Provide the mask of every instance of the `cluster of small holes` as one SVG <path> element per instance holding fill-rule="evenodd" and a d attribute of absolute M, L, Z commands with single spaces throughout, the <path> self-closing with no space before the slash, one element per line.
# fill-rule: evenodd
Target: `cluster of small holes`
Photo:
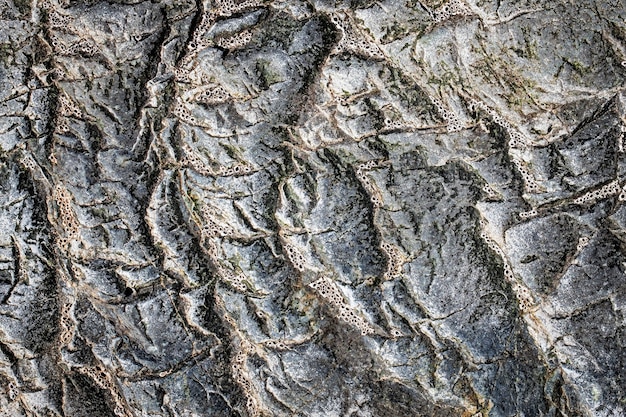
<path fill-rule="evenodd" d="M 188 144 L 184 143 L 182 147 L 184 155 L 180 162 L 182 166 L 186 166 L 191 168 L 202 175 L 209 176 L 219 176 L 224 177 L 241 176 L 250 174 L 253 170 L 251 166 L 245 163 L 235 163 L 234 165 L 220 169 L 216 171 L 207 166 L 204 161 L 202 161 Z"/>
<path fill-rule="evenodd" d="M 78 106 L 71 100 L 67 94 L 64 93 L 59 96 L 59 109 L 60 115 L 67 117 L 71 117 L 80 118 L 82 117 L 82 112 Z"/>
<path fill-rule="evenodd" d="M 338 96 L 340 97 L 335 97 L 336 102 L 341 106 L 348 106 L 355 100 L 354 96 L 350 96 L 348 93 L 344 92 L 344 95 Z M 355 96 L 358 97 L 358 96 L 359 95 Z"/>
<path fill-rule="evenodd" d="M 243 293 L 247 292 L 248 289 L 246 285 L 246 276 L 242 273 L 237 274 L 229 268 L 225 267 L 220 264 L 216 245 L 212 238 L 205 236 L 203 230 L 203 241 L 207 248 L 207 252 L 208 256 L 215 265 L 217 265 L 217 274 L 221 281 L 229 285 L 236 290 Z M 231 324 L 236 327 L 234 320 Z"/>
<path fill-rule="evenodd" d="M 535 217 L 539 214 L 538 213 L 536 209 L 533 209 L 528 211 L 522 212 L 519 213 L 519 217 L 523 219 L 527 219 Z"/>
<path fill-rule="evenodd" d="M 66 133 L 70 131 L 70 127 L 69 122 L 66 118 L 62 117 L 57 120 L 57 123 L 55 127 L 55 132 L 58 133 L 62 133 L 60 134 Z"/>
<path fill-rule="evenodd" d="M 212 43 L 211 41 L 207 39 L 201 38 L 198 31 L 197 30 L 194 34 L 194 38 L 188 43 L 187 48 L 188 48 L 190 52 L 194 52 L 196 53 L 207 47 L 211 45 Z"/>
<path fill-rule="evenodd" d="M 237 323 L 228 313 L 228 312 L 224 311 L 224 314 L 222 314 L 222 318 L 228 323 L 230 327 L 234 330 L 238 328 Z M 220 298 L 215 299 L 217 305 L 223 310 L 225 310 L 225 306 L 223 300 Z M 234 357 L 233 360 L 234 362 Z"/>
<path fill-rule="evenodd" d="M 70 270 L 74 278 L 78 280 L 81 280 L 85 278 L 85 275 L 83 271 L 73 263 L 71 263 L 70 268 Z"/>
<path fill-rule="evenodd" d="M 624 202 L 622 201 L 626 201 L 626 183 L 622 188 L 618 197 L 618 200 Z"/>
<path fill-rule="evenodd" d="M 54 34 L 50 34 L 50 41 L 55 53 L 62 54 L 64 54 L 63 55 L 68 53 L 69 48 L 58 36 Z"/>
<path fill-rule="evenodd" d="M 213 173 L 210 169 L 206 168 L 204 164 L 200 158 L 195 155 L 191 154 L 192 155 L 186 155 L 182 158 L 181 163 L 184 166 L 189 167 L 200 174 L 207 176 L 213 175 Z"/>
<path fill-rule="evenodd" d="M 442 102 L 432 96 L 430 99 L 435 106 L 439 115 L 443 119 L 446 124 L 447 131 L 451 133 L 460 131 L 466 128 L 459 118 L 451 111 L 445 108 Z"/>
<path fill-rule="evenodd" d="M 585 236 L 581 237 L 580 237 L 577 244 L 577 252 L 579 252 L 583 250 L 587 245 L 589 242 L 589 238 Z"/>
<path fill-rule="evenodd" d="M 384 60 L 385 56 L 378 47 L 371 41 L 369 41 L 364 38 L 350 32 L 347 32 L 340 42 L 337 48 L 338 51 L 352 53 L 358 56 L 362 56 L 366 58 L 370 58 L 378 60 Z"/>
<path fill-rule="evenodd" d="M 239 292 L 247 292 L 247 287 L 245 284 L 246 277 L 242 274 L 237 274 L 226 268 L 220 266 L 218 272 L 221 280 L 229 285 Z"/>
<path fill-rule="evenodd" d="M 10 401 L 15 401 L 18 397 L 20 394 L 20 392 L 18 388 L 14 382 L 10 381 L 7 385 L 6 388 L 6 392 L 8 397 Z"/>
<path fill-rule="evenodd" d="M 235 273 L 230 269 L 219 264 L 217 253 L 217 247 L 212 239 L 205 239 L 204 242 L 208 246 L 207 250 L 209 258 L 217 265 L 217 274 L 220 280 L 230 286 L 237 291 L 243 293 L 247 292 L 248 288 L 246 284 L 247 278 L 243 273 Z M 235 325 L 233 321 L 233 326 Z"/>
<path fill-rule="evenodd" d="M 250 395 L 249 395 L 246 400 L 246 408 L 251 416 L 259 416 L 258 407 L 256 401 L 257 400 Z"/>
<path fill-rule="evenodd" d="M 492 250 L 499 256 L 504 259 L 505 255 L 504 252 L 494 240 L 490 237 L 486 231 L 484 231 L 484 226 L 483 229 L 480 234 L 481 238 L 486 242 L 488 247 Z"/>
<path fill-rule="evenodd" d="M 182 121 L 190 125 L 197 125 L 198 123 L 196 119 L 192 116 L 191 112 L 187 109 L 183 103 L 179 102 L 174 105 L 173 114 Z"/>
<path fill-rule="evenodd" d="M 202 175 L 209 176 L 213 176 L 214 172 L 197 156 L 191 147 L 187 144 L 183 142 L 182 148 L 184 152 L 184 156 L 181 160 L 181 164 L 190 168 Z"/>
<path fill-rule="evenodd" d="M 605 185 L 598 189 L 588 192 L 581 196 L 575 199 L 573 202 L 580 205 L 589 203 L 593 203 L 599 200 L 605 199 L 609 197 L 619 193 L 622 191 L 617 179 Z"/>
<path fill-rule="evenodd" d="M 216 14 L 210 11 L 202 14 L 201 20 L 194 32 L 192 37 L 187 46 L 189 53 L 185 55 L 181 61 L 173 70 L 175 81 L 183 83 L 189 83 L 191 82 L 189 66 L 193 61 L 198 52 L 204 49 L 212 44 L 212 41 L 204 38 L 204 37 L 216 20 Z"/>
<path fill-rule="evenodd" d="M 92 41 L 83 39 L 73 43 L 69 46 L 57 36 L 51 33 L 50 38 L 52 46 L 55 52 L 60 55 L 74 55 L 78 54 L 87 56 L 91 56 L 96 55 L 99 51 L 96 45 Z"/>
<path fill-rule="evenodd" d="M 526 312 L 531 310 L 535 304 L 535 303 L 530 290 L 525 286 L 519 283 L 516 279 L 512 269 L 505 261 L 504 270 L 504 275 L 507 280 L 511 285 L 513 291 L 516 296 L 521 311 Z"/>
<path fill-rule="evenodd" d="M 96 55 L 99 51 L 98 47 L 92 41 L 88 40 L 80 40 L 69 47 L 66 53 L 71 55 L 78 54 L 90 57 Z"/>
<path fill-rule="evenodd" d="M 379 208 L 383 206 L 383 201 L 381 197 L 380 192 L 376 186 L 372 182 L 368 177 L 365 172 L 370 170 L 379 165 L 379 162 L 373 160 L 359 165 L 356 170 L 356 175 L 363 187 L 367 192 L 370 198 L 371 203 L 375 208 Z"/>
<path fill-rule="evenodd" d="M 280 351 L 284 351 L 289 349 L 289 346 L 285 343 L 281 341 L 275 340 L 270 339 L 263 342 L 263 345 L 270 349 Z"/>
<path fill-rule="evenodd" d="M 381 208 L 383 205 L 383 201 L 377 190 L 370 190 L 370 200 L 372 204 L 375 208 Z"/>
<path fill-rule="evenodd" d="M 69 122 L 68 117 L 73 117 L 79 119 L 82 117 L 82 112 L 80 109 L 71 99 L 66 93 L 61 93 L 59 97 L 58 108 L 59 117 L 57 120 L 57 124 L 55 130 L 60 133 L 66 133 L 70 131 Z"/>
<path fill-rule="evenodd" d="M 460 0 L 451 0 L 434 11 L 434 18 L 435 22 L 439 23 L 447 20 L 455 16 L 467 16 L 472 14 L 470 9 Z"/>
<path fill-rule="evenodd" d="M 206 89 L 195 95 L 194 99 L 198 102 L 203 104 L 210 105 L 218 104 L 226 102 L 232 97 L 222 86 L 217 86 L 212 88 Z"/>
<path fill-rule="evenodd" d="M 246 45 L 251 41 L 252 37 L 252 33 L 247 30 L 246 30 L 234 35 L 217 39 L 216 44 L 220 47 L 225 49 L 232 50 L 238 49 Z"/>
<path fill-rule="evenodd" d="M 115 403 L 114 413 L 118 417 L 134 417 L 124 406 L 124 398 L 110 376 L 102 366 L 98 365 L 93 367 L 82 367 L 78 368 L 79 372 L 89 377 L 102 389 L 109 391 Z"/>
<path fill-rule="evenodd" d="M 516 158 L 512 158 L 513 163 L 522 177 L 524 184 L 525 190 L 529 193 L 537 193 L 541 192 L 541 188 L 535 179 L 530 172 L 522 162 Z"/>
<path fill-rule="evenodd" d="M 527 312 L 533 309 L 535 302 L 532 295 L 531 291 L 526 287 L 517 282 L 512 284 L 512 289 L 517 297 L 519 307 L 522 312 Z"/>
<path fill-rule="evenodd" d="M 363 173 L 364 171 L 368 171 L 380 166 L 383 162 L 384 161 L 376 160 L 369 160 L 369 161 L 362 163 L 357 166 L 357 172 L 359 173 Z"/>
<path fill-rule="evenodd" d="M 504 269 L 503 267 L 504 275 L 505 279 L 506 279 L 510 282 L 515 282 L 515 277 L 514 273 L 512 269 L 506 260 L 504 260 Z"/>
<path fill-rule="evenodd" d="M 190 51 L 196 53 L 201 50 L 211 45 L 212 42 L 204 38 L 204 37 L 216 21 L 217 15 L 213 11 L 209 11 L 202 14 L 201 19 L 194 32 L 192 39 L 187 46 Z M 186 56 L 187 59 L 191 58 L 190 56 Z"/>
<path fill-rule="evenodd" d="M 344 32 L 349 29 L 349 24 L 347 20 L 347 17 L 340 13 L 335 12 L 330 14 L 330 19 L 335 26 L 340 30 Z"/>
<path fill-rule="evenodd" d="M 74 19 L 70 16 L 64 15 L 55 10 L 53 10 L 48 13 L 48 24 L 51 29 L 65 29 L 72 23 Z"/>
<path fill-rule="evenodd" d="M 216 21 L 217 17 L 216 13 L 210 10 L 202 14 L 201 19 L 194 33 L 194 39 L 197 39 L 207 33 Z"/>
<path fill-rule="evenodd" d="M 402 268 L 404 264 L 404 258 L 399 249 L 392 245 L 386 242 L 381 242 L 380 246 L 382 251 L 385 253 L 388 259 L 388 265 L 387 270 L 383 276 L 383 279 L 387 280 L 392 279 L 401 275 L 402 273 Z"/>
<path fill-rule="evenodd" d="M 517 131 L 512 129 L 512 126 L 508 131 L 509 136 L 509 140 L 508 144 L 510 148 L 524 148 L 526 145 L 527 140 L 526 139 L 521 133 Z"/>
<path fill-rule="evenodd" d="M 63 247 L 68 247 L 72 240 L 78 239 L 80 229 L 80 225 L 72 207 L 72 196 L 70 192 L 61 185 L 56 185 L 53 191 L 53 196 L 59 211 L 59 218 L 65 235 L 59 239 L 59 244 Z"/>
<path fill-rule="evenodd" d="M 400 120 L 393 120 L 389 118 L 385 118 L 384 121 L 384 129 L 387 130 L 393 131 L 394 130 L 402 129 L 406 125 Z"/>
<path fill-rule="evenodd" d="M 263 0 L 216 0 L 214 13 L 223 16 L 229 16 L 252 8 L 259 7 L 263 5 Z"/>
<path fill-rule="evenodd" d="M 202 216 L 203 220 L 202 231 L 203 235 L 208 238 L 217 237 L 227 237 L 233 235 L 235 231 L 231 226 L 224 222 L 220 222 L 216 220 L 216 217 L 219 217 L 218 214 L 214 208 L 206 205 L 204 205 L 201 209 Z"/>
<path fill-rule="evenodd" d="M 66 346 L 70 343 L 74 336 L 74 322 L 72 319 L 72 314 L 71 312 L 73 305 L 72 303 L 64 303 L 61 308 L 60 313 L 60 327 L 61 329 L 59 339 L 61 345 Z"/>
<path fill-rule="evenodd" d="M 250 165 L 243 163 L 237 163 L 229 167 L 225 168 L 218 171 L 216 175 L 225 177 L 238 176 L 247 175 L 252 172 L 252 168 Z"/>
<path fill-rule="evenodd" d="M 445 118 L 447 124 L 446 128 L 449 133 L 452 133 L 462 131 L 465 127 L 463 123 L 456 116 L 452 114 L 451 114 Z"/>
<path fill-rule="evenodd" d="M 304 257 L 300 251 L 296 247 L 291 244 L 287 242 L 283 242 L 283 247 L 288 259 L 294 268 L 303 273 L 306 269 L 306 261 Z"/>
<path fill-rule="evenodd" d="M 31 171 L 37 170 L 38 166 L 38 165 L 32 156 L 28 154 L 25 154 L 21 160 L 22 165 L 27 169 Z"/>
<path fill-rule="evenodd" d="M 355 24 L 346 16 L 335 13 L 334 12 L 331 16 L 331 20 L 342 33 L 341 39 L 335 49 L 335 53 L 340 53 L 345 52 L 354 54 L 361 57 L 379 60 L 384 60 L 385 56 L 378 46 L 367 36 L 354 28 Z"/>
<path fill-rule="evenodd" d="M 530 142 L 523 134 L 518 131 L 507 121 L 494 110 L 492 109 L 484 103 L 476 100 L 470 100 L 470 107 L 476 110 L 481 110 L 490 116 L 493 122 L 498 125 L 506 131 L 509 138 L 508 144 L 510 148 L 525 148 Z"/>
<path fill-rule="evenodd" d="M 246 407 L 250 416 L 259 416 L 258 406 L 253 394 L 253 388 L 252 384 L 248 378 L 247 373 L 244 368 L 247 358 L 247 353 L 245 349 L 241 349 L 234 357 L 231 365 L 233 377 L 242 389 L 246 397 Z"/>
<path fill-rule="evenodd" d="M 486 184 L 482 187 L 482 191 L 486 194 L 487 198 L 493 200 L 493 199 L 497 199 L 499 196 L 499 195 L 493 188 L 493 187 L 488 184 Z"/>
<path fill-rule="evenodd" d="M 309 284 L 310 287 L 318 292 L 321 296 L 332 304 L 336 304 L 339 305 L 344 303 L 344 299 L 342 294 L 339 290 L 329 278 L 323 277 Z"/>
<path fill-rule="evenodd" d="M 529 290 L 524 286 L 518 282 L 512 269 L 508 262 L 504 252 L 499 246 L 488 234 L 484 229 L 485 225 L 483 224 L 483 229 L 480 234 L 482 239 L 487 243 L 488 247 L 494 251 L 504 262 L 503 273 L 504 271 L 504 277 L 511 285 L 513 290 L 516 295 L 521 310 L 525 312 L 530 310 L 534 304 L 534 300 Z"/>
<path fill-rule="evenodd" d="M 190 70 L 189 70 L 182 65 L 181 66 L 174 68 L 173 71 L 174 78 L 176 82 L 185 83 L 190 83 L 191 81 L 190 74 Z"/>
<path fill-rule="evenodd" d="M 375 333 L 375 329 L 360 316 L 354 312 L 351 308 L 343 304 L 335 306 L 338 311 L 338 318 L 343 321 L 344 321 L 358 329 L 359 329 L 362 335 L 367 335 Z"/>
<path fill-rule="evenodd" d="M 486 225 L 481 222 L 481 225 L 482 229 L 480 235 L 482 239 L 486 242 L 488 247 L 495 252 L 499 256 L 504 259 L 505 257 L 504 251 L 500 248 L 496 241 L 492 239 L 484 229 L 485 229 Z"/>
<path fill-rule="evenodd" d="M 47 11 L 51 10 L 55 7 L 51 0 L 39 0 L 39 4 L 42 10 L 47 10 Z"/>
<path fill-rule="evenodd" d="M 403 332 L 396 328 L 392 328 L 390 332 L 391 336 L 395 338 L 400 337 L 401 337 L 404 335 Z"/>
<path fill-rule="evenodd" d="M 330 279 L 326 277 L 323 277 L 309 284 L 310 287 L 319 293 L 321 297 L 328 301 L 332 306 L 338 310 L 338 317 L 342 320 L 352 325 L 360 330 L 363 335 L 373 334 L 375 331 L 373 327 L 365 320 L 357 314 L 347 305 L 341 292 Z"/>
<path fill-rule="evenodd" d="M 101 366 L 89 367 L 86 366 L 78 368 L 78 371 L 83 374 L 90 377 L 100 388 L 111 391 L 112 387 L 112 384 L 110 380 L 110 377 L 106 371 Z"/>

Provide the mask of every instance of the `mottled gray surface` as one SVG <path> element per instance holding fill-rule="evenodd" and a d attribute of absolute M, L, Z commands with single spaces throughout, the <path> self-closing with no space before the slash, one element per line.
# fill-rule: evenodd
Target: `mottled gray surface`
<path fill-rule="evenodd" d="M 50 417 L 208 416 L 389 417 L 418 416 L 570 417 L 626 415 L 626 143 L 626 7 L 623 0 L 451 0 L 273 0 L 119 0 L 0 0 L 0 415 Z"/>

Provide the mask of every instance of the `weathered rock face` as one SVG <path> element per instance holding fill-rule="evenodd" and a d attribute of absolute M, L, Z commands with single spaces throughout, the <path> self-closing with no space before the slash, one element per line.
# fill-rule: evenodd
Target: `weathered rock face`
<path fill-rule="evenodd" d="M 0 416 L 209 416 L 435 416 L 622 416 L 626 414 L 626 152 L 626 7 L 623 1 L 550 1 L 276 0 L 44 1 L 4 0 L 0 13 Z"/>

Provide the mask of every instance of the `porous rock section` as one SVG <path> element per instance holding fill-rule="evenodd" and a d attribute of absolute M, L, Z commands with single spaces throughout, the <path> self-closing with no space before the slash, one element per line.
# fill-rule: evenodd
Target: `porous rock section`
<path fill-rule="evenodd" d="M 623 416 L 626 412 L 625 311 L 626 177 L 624 134 L 626 127 L 626 13 L 623 1 L 399 0 L 163 0 L 145 1 L 3 0 L 0 13 L 0 415 L 50 417 L 402 416 Z"/>

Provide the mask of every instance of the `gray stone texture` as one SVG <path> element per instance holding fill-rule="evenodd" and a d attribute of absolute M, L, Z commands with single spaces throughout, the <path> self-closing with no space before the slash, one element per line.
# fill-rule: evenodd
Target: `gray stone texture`
<path fill-rule="evenodd" d="M 151 0 L 0 0 L 0 417 L 221 417 L 234 416 L 361 417 L 448 416 L 541 417 L 626 416 L 626 6 L 623 0 L 449 0 Z"/>

